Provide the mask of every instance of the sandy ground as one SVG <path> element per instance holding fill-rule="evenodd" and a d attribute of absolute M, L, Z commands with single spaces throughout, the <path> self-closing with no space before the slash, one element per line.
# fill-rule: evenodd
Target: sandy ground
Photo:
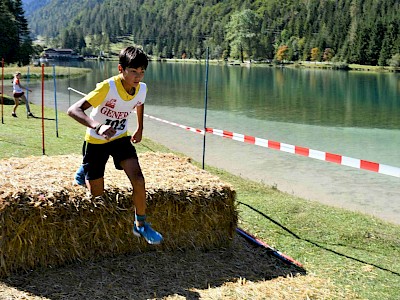
<path fill-rule="evenodd" d="M 286 263 L 268 254 L 264 248 L 255 246 L 237 235 L 234 239 L 231 247 L 206 252 L 196 251 L 178 251 L 170 252 L 158 251 L 156 247 L 151 251 L 117 256 L 98 260 L 77 262 L 62 267 L 37 269 L 30 272 L 12 275 L 0 281 L 0 299 L 5 300 L 21 299 L 28 300 L 42 300 L 121 299 L 243 299 L 263 299 L 268 294 L 274 299 L 304 299 L 305 295 L 317 299 L 328 299 L 324 296 L 331 296 L 337 293 L 329 281 L 306 275 L 305 270 Z M 246 283 L 256 282 L 264 292 L 253 291 L 252 296 L 242 298 L 236 289 L 241 288 L 244 296 L 252 290 Z M 230 283 L 234 283 L 234 287 L 228 288 L 228 295 L 217 291 Z M 278 288 L 276 280 L 282 281 L 283 287 Z M 203 297 L 208 293 L 215 293 L 208 297 Z"/>

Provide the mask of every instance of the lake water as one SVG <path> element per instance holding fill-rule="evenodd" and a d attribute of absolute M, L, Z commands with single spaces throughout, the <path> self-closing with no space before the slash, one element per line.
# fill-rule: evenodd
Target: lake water
<path fill-rule="evenodd" d="M 375 162 L 400 168 L 400 74 L 380 74 L 323 70 L 227 66 L 209 65 L 207 127 L 226 130 L 257 137 Z M 253 180 L 275 186 L 281 190 L 310 200 L 365 213 L 400 224 L 400 178 L 343 166 L 235 141 L 208 134 L 206 140 L 205 163 Z M 145 113 L 173 122 L 201 129 L 204 124 L 205 65 L 151 62 L 144 79 L 148 86 Z M 203 136 L 157 121 L 146 119 L 144 133 L 148 137 L 201 162 L 203 152 Z M 63 110 L 81 97 L 67 90 L 68 85 L 85 93 L 93 89 L 96 83 L 116 73 L 117 62 L 83 62 L 83 66 L 92 67 L 94 72 L 76 79 L 57 79 L 57 100 L 59 108 Z M 53 106 L 54 92 L 53 81 L 48 81 L 45 86 L 46 105 Z M 31 101 L 40 103 L 39 84 L 32 82 L 33 92 Z"/>

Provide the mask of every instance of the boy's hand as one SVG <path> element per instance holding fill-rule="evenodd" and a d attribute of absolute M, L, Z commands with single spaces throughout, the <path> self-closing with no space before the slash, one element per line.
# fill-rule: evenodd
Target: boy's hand
<path fill-rule="evenodd" d="M 134 143 L 139 143 L 142 139 L 142 131 L 138 130 L 131 136 L 131 142 Z"/>
<path fill-rule="evenodd" d="M 115 135 L 116 131 L 114 128 L 109 125 L 104 125 L 104 124 L 99 128 L 98 133 L 98 134 L 108 140 L 113 136 Z"/>

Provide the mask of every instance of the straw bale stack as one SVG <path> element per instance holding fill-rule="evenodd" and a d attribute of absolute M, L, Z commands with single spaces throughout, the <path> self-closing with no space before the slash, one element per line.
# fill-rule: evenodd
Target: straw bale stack
<path fill-rule="evenodd" d="M 218 178 L 192 165 L 187 158 L 181 158 L 172 154 L 154 153 L 146 153 L 139 156 L 146 183 L 148 220 L 152 226 L 163 234 L 165 240 L 161 246 L 151 246 L 142 240 L 134 237 L 131 231 L 134 218 L 134 208 L 132 202 L 132 188 L 124 172 L 115 170 L 111 158 L 107 166 L 105 178 L 106 190 L 104 197 L 92 198 L 86 189 L 72 184 L 73 175 L 81 161 L 81 157 L 73 155 L 18 158 L 0 160 L 0 278 L 19 270 L 28 270 L 40 266 L 55 266 L 78 260 L 92 259 L 120 254 L 160 249 L 169 251 L 191 249 L 208 250 L 228 246 L 233 238 L 237 222 L 237 210 L 235 202 L 235 192 L 230 185 L 222 182 Z"/>

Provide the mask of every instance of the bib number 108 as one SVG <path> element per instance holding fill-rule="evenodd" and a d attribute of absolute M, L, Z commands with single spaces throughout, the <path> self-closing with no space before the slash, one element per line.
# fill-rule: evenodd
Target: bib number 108
<path fill-rule="evenodd" d="M 107 119 L 105 125 L 109 125 L 115 129 L 116 130 L 124 130 L 126 126 L 126 123 L 127 119 L 115 120 L 113 120 Z"/>

